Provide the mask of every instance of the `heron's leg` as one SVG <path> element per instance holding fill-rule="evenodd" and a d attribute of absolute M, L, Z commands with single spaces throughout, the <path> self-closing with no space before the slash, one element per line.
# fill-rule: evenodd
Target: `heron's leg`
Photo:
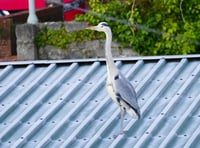
<path fill-rule="evenodd" d="M 123 126 L 124 114 L 125 112 L 122 106 L 120 106 L 120 113 L 121 117 L 120 121 L 121 119 L 120 123 L 121 121 L 120 128 L 120 134 L 124 133 L 123 132 Z"/>
<path fill-rule="evenodd" d="M 124 134 L 125 132 L 123 129 L 123 123 L 125 112 L 125 111 L 124 107 L 120 105 L 120 132 L 116 135 L 112 136 L 115 138 L 119 136 L 120 135 Z"/>
<path fill-rule="evenodd" d="M 123 122 L 125 113 L 125 109 L 120 105 L 120 132 L 116 135 L 114 135 L 114 138 L 118 137 L 120 135 L 124 134 L 123 127 Z"/>

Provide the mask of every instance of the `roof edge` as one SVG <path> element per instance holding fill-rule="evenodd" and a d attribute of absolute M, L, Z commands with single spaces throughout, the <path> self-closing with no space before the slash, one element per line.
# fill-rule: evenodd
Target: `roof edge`
<path fill-rule="evenodd" d="M 105 62 L 105 58 L 92 58 L 90 59 L 72 59 L 54 60 L 43 60 L 25 61 L 20 61 L 2 62 L 1 61 L 0 66 L 13 65 L 20 65 L 37 64 L 50 64 L 54 63 L 61 64 L 72 63 L 93 62 L 97 61 L 101 62 Z M 195 54 L 193 55 L 173 55 L 155 56 L 145 56 L 127 57 L 120 57 L 114 58 L 115 61 L 119 61 L 117 60 L 124 61 L 143 60 L 157 60 L 161 59 L 174 60 L 182 58 L 195 59 L 200 59 L 200 54 Z"/>

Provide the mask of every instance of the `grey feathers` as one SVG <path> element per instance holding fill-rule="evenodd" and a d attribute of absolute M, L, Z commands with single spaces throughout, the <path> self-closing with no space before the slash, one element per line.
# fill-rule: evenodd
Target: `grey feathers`
<path fill-rule="evenodd" d="M 120 97 L 120 99 L 129 105 L 138 115 L 140 118 L 140 113 L 138 104 L 137 102 L 136 93 L 133 87 L 129 81 L 119 72 L 119 74 L 114 77 L 115 94 L 116 92 L 117 96 L 117 97 Z"/>

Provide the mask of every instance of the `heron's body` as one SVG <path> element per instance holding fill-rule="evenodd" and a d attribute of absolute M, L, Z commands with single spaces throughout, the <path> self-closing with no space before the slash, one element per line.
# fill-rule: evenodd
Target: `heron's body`
<path fill-rule="evenodd" d="M 133 118 L 138 119 L 140 118 L 137 114 L 135 110 L 131 104 L 131 103 L 123 99 L 120 93 L 118 93 L 115 84 L 114 86 L 112 82 L 111 82 L 109 77 L 108 76 L 106 84 L 107 90 L 109 94 L 115 103 L 119 104 L 122 109 L 128 112 Z M 133 95 L 136 97 L 136 94 L 134 90 L 131 85 L 128 87 L 121 86 L 122 88 L 122 92 L 123 90 L 126 94 L 127 90 L 128 90 L 132 91 L 130 95 L 132 94 Z M 118 77 L 122 77 L 118 79 L 124 79 L 123 76 L 124 75 L 118 74 Z M 122 81 L 120 80 L 115 80 L 113 77 L 113 81 Z M 116 83 L 120 83 L 122 82 L 118 82 Z M 132 102 L 134 102 L 133 100 Z"/>
<path fill-rule="evenodd" d="M 117 68 L 114 63 L 112 56 L 111 49 L 112 37 L 112 33 L 110 27 L 105 22 L 101 22 L 103 23 L 100 23 L 96 26 L 88 27 L 88 29 L 100 31 L 104 32 L 106 34 L 105 51 L 106 60 L 107 72 L 107 80 L 106 84 L 107 90 L 112 99 L 120 106 L 121 118 L 121 125 L 123 129 L 123 122 L 124 112 L 126 111 L 134 118 L 139 119 L 140 117 L 140 110 L 137 102 L 136 93 L 133 87 L 126 77 L 125 79 L 125 77 L 122 74 Z M 121 133 L 123 130 L 122 128 L 122 130 Z"/>
<path fill-rule="evenodd" d="M 136 113 L 139 108 L 137 105 L 135 106 L 132 105 L 130 104 L 137 103 L 137 101 L 131 100 L 122 99 L 125 97 L 120 95 L 123 95 L 119 92 L 121 91 L 117 91 L 117 88 L 121 88 L 120 89 L 125 92 L 123 93 L 126 94 L 127 92 L 127 97 L 130 97 L 135 96 L 136 98 L 136 94 L 132 85 L 124 86 L 122 82 L 121 84 L 122 81 L 126 81 L 128 82 L 124 76 L 119 72 L 119 74 L 115 76 L 118 77 L 118 81 L 116 78 L 112 78 L 114 83 L 112 83 L 107 77 L 107 81 L 106 84 L 107 90 L 109 94 L 115 103 L 119 104 L 121 109 L 122 109 L 128 112 L 130 116 L 131 116 L 136 119 L 138 119 L 140 118 L 140 114 L 138 117 L 138 113 Z M 118 83 L 117 84 L 117 85 L 114 84 Z"/>

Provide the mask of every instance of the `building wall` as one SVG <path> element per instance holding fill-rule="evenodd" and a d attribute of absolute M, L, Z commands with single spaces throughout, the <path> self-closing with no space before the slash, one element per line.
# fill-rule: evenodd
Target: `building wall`
<path fill-rule="evenodd" d="M 69 49 L 62 49 L 52 46 L 47 45 L 44 47 L 39 47 L 41 48 L 36 47 L 35 43 L 34 42 L 34 38 L 41 28 L 45 26 L 49 29 L 57 30 L 61 28 L 60 27 L 64 25 L 67 31 L 67 32 L 71 32 L 83 29 L 87 27 L 87 24 L 82 22 L 47 22 L 45 23 L 41 23 L 37 25 L 23 24 L 19 25 L 18 24 L 16 28 L 17 44 L 17 50 L 18 60 L 48 60 L 69 59 L 74 59 L 91 58 L 104 57 L 104 41 L 97 40 L 93 41 L 90 41 L 82 43 L 73 43 L 69 45 Z M 117 43 L 113 43 L 112 46 L 113 52 L 113 56 L 119 57 L 130 56 L 134 56 L 138 53 L 134 53 L 131 49 L 124 49 L 122 50 Z"/>

